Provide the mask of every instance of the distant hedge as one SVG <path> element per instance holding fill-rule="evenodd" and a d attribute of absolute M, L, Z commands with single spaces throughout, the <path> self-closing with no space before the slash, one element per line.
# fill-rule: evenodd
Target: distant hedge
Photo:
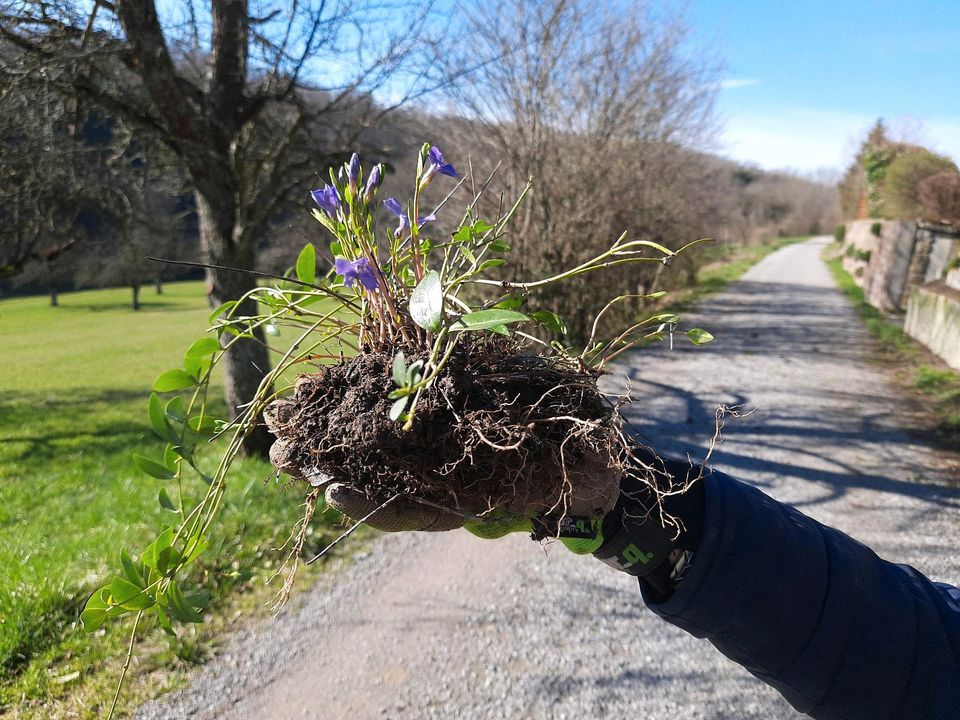
<path fill-rule="evenodd" d="M 949 158 L 924 150 L 918 150 L 900 155 L 887 167 L 881 191 L 884 197 L 883 207 L 885 215 L 892 218 L 920 218 L 935 220 L 941 218 L 929 217 L 934 208 L 926 207 L 921 196 L 921 187 L 924 182 L 933 177 L 942 175 L 946 179 L 959 176 L 957 167 Z M 940 214 L 939 208 L 933 214 Z"/>

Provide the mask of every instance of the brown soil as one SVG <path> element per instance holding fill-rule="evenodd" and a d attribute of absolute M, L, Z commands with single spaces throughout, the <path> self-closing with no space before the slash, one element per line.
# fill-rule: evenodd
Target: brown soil
<path fill-rule="evenodd" d="M 618 472 L 611 472 L 621 454 L 620 418 L 597 390 L 596 375 L 558 366 L 545 358 L 522 354 L 513 346 L 485 341 L 482 346 L 464 344 L 451 359 L 443 373 L 419 400 L 411 430 L 389 419 L 392 355 L 368 352 L 299 379 L 293 397 L 273 406 L 272 423 L 283 450 L 273 461 L 290 474 L 316 478 L 320 475 L 362 489 L 370 500 L 385 501 L 398 492 L 468 515 L 499 509 L 518 515 L 576 510 L 577 514 L 599 514 L 616 500 Z M 598 472 L 599 457 L 608 471 Z"/>

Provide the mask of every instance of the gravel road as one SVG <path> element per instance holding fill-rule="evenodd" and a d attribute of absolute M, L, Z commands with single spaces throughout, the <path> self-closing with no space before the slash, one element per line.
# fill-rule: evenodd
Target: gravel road
<path fill-rule="evenodd" d="M 138 718 L 314 718 L 326 720 L 381 718 L 645 718 L 649 720 L 800 718 L 777 694 L 703 642 L 693 639 L 645 610 L 634 581 L 589 558 L 578 558 L 556 545 L 540 547 L 519 536 L 487 543 L 462 532 L 382 537 L 360 558 L 329 574 L 278 617 L 237 633 L 187 688 L 139 710 Z M 700 305 L 696 322 L 714 332 L 717 341 L 700 349 L 684 344 L 636 354 L 611 382 L 629 375 L 634 401 L 630 419 L 655 446 L 668 453 L 702 456 L 718 404 L 741 405 L 755 412 L 728 425 L 712 464 L 857 537 L 885 556 L 914 565 L 938 580 L 960 582 L 960 492 L 955 490 L 957 477 L 940 455 L 908 435 L 907 403 L 871 360 L 872 343 L 818 258 L 825 237 L 778 251 L 754 267 L 738 283 Z"/>

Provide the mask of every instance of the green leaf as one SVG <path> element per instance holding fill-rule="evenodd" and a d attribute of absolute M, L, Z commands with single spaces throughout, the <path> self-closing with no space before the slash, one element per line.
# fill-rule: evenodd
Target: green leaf
<path fill-rule="evenodd" d="M 155 392 L 162 393 L 176 391 L 188 388 L 195 385 L 195 378 L 183 370 L 178 369 L 174 369 L 162 373 L 154 382 L 153 389 Z"/>
<path fill-rule="evenodd" d="M 473 224 L 472 229 L 475 234 L 482 234 L 492 230 L 494 226 L 483 220 L 478 220 Z"/>
<path fill-rule="evenodd" d="M 568 332 L 562 319 L 556 314 L 547 310 L 540 310 L 532 313 L 532 317 L 552 331 L 564 335 Z"/>
<path fill-rule="evenodd" d="M 185 597 L 191 605 L 201 612 L 206 608 L 212 598 L 212 594 L 207 590 L 202 589 L 189 593 L 185 593 Z"/>
<path fill-rule="evenodd" d="M 707 331 L 700 328 L 693 328 L 686 333 L 691 342 L 696 345 L 702 345 L 711 342 L 715 337 Z"/>
<path fill-rule="evenodd" d="M 673 313 L 661 313 L 645 319 L 643 322 L 648 323 L 654 323 L 654 322 L 671 324 L 679 322 L 679 316 Z"/>
<path fill-rule="evenodd" d="M 145 566 L 158 571 L 158 565 L 157 561 L 159 556 L 162 551 L 171 546 L 174 535 L 173 528 L 167 528 L 145 549 L 141 556 L 141 560 Z"/>
<path fill-rule="evenodd" d="M 316 252 L 315 247 L 311 244 L 307 244 L 300 253 L 296 262 L 296 275 L 298 279 L 305 283 L 314 284 L 316 279 Z"/>
<path fill-rule="evenodd" d="M 409 309 L 411 317 L 418 326 L 433 332 L 439 330 L 442 322 L 443 312 L 443 292 L 439 274 L 435 271 L 429 271 L 414 289 L 409 302 Z"/>
<path fill-rule="evenodd" d="M 164 612 L 162 608 L 158 605 L 156 609 L 158 622 L 160 626 L 166 634 L 172 637 L 176 638 L 176 633 L 172 626 L 168 615 Z"/>
<path fill-rule="evenodd" d="M 402 387 L 388 393 L 387 398 L 393 400 L 401 398 L 406 397 L 410 394 L 410 389 L 406 387 Z"/>
<path fill-rule="evenodd" d="M 161 574 L 166 574 L 169 570 L 178 566 L 182 560 L 180 554 L 174 547 L 170 546 L 160 551 L 157 555 L 157 571 Z"/>
<path fill-rule="evenodd" d="M 175 471 L 179 466 L 179 460 L 181 456 L 177 450 L 177 446 L 168 443 L 165 449 L 163 459 L 163 464 L 169 469 Z"/>
<path fill-rule="evenodd" d="M 173 431 L 169 424 L 166 416 L 164 407 L 155 391 L 150 398 L 148 408 L 150 423 L 155 433 L 163 439 L 175 444 L 179 444 L 179 438 Z"/>
<path fill-rule="evenodd" d="M 394 421 L 398 420 L 404 411 L 408 401 L 408 397 L 402 397 L 394 402 L 391 407 L 389 413 L 390 419 Z"/>
<path fill-rule="evenodd" d="M 527 296 L 511 296 L 499 302 L 493 307 L 514 310 L 519 308 L 525 304 L 527 300 Z"/>
<path fill-rule="evenodd" d="M 472 236 L 471 228 L 467 226 L 463 226 L 456 231 L 452 235 L 452 240 L 459 243 L 466 242 L 470 240 Z"/>
<path fill-rule="evenodd" d="M 497 267 L 505 264 L 507 260 L 497 258 L 487 260 L 480 264 L 478 268 L 478 272 L 494 267 Z"/>
<path fill-rule="evenodd" d="M 235 300 L 230 300 L 223 303 L 212 312 L 208 318 L 208 324 L 212 325 L 222 315 L 233 309 L 239 302 Z"/>
<path fill-rule="evenodd" d="M 477 265 L 477 260 L 474 254 L 466 247 L 463 247 L 458 250 L 472 265 Z"/>
<path fill-rule="evenodd" d="M 405 384 L 406 372 L 406 365 L 404 353 L 401 351 L 395 356 L 392 367 L 392 376 L 394 383 L 399 387 L 403 387 Z"/>
<path fill-rule="evenodd" d="M 342 256 L 343 254 L 342 244 L 338 241 L 334 241 L 330 243 L 329 248 L 331 255 L 336 256 Z"/>
<path fill-rule="evenodd" d="M 141 588 L 145 586 L 145 579 L 142 566 L 134 562 L 127 553 L 126 549 L 122 549 L 120 557 L 125 577 L 132 583 Z"/>
<path fill-rule="evenodd" d="M 207 548 L 208 542 L 206 538 L 201 535 L 193 535 L 187 542 L 184 550 L 182 559 L 184 564 L 191 562 Z"/>
<path fill-rule="evenodd" d="M 451 326 L 451 331 L 467 331 L 489 329 L 499 326 L 531 320 L 527 315 L 513 310 L 499 309 L 490 309 L 478 311 L 464 315 Z"/>
<path fill-rule="evenodd" d="M 419 382 L 422 376 L 421 371 L 424 364 L 422 360 L 418 360 L 413 363 L 407 368 L 405 378 L 404 386 L 410 387 Z"/>
<path fill-rule="evenodd" d="M 172 616 L 182 622 L 199 623 L 203 623 L 203 617 L 190 603 L 184 595 L 175 581 L 171 581 L 165 594 L 167 602 L 167 608 Z"/>
<path fill-rule="evenodd" d="M 506 242 L 501 239 L 497 239 L 490 243 L 489 247 L 491 251 L 502 252 L 507 252 L 511 250 L 510 246 Z"/>
<path fill-rule="evenodd" d="M 489 331 L 503 336 L 509 336 L 510 332 L 506 325 L 499 325 L 488 328 Z"/>
<path fill-rule="evenodd" d="M 209 415 L 198 415 L 189 418 L 187 424 L 190 430 L 201 435 L 210 436 L 216 434 L 217 428 L 217 419 Z"/>
<path fill-rule="evenodd" d="M 156 601 L 143 589 L 123 578 L 118 577 L 114 577 L 110 585 L 110 593 L 113 604 L 119 605 L 129 610 L 142 610 L 152 607 Z"/>
<path fill-rule="evenodd" d="M 184 364 L 185 370 L 197 383 L 201 380 L 213 364 L 213 357 L 209 355 L 205 356 L 195 356 L 187 355 L 184 359 Z"/>
<path fill-rule="evenodd" d="M 178 395 L 171 399 L 165 406 L 165 414 L 169 420 L 176 422 L 181 423 L 185 420 L 186 412 L 185 404 L 182 396 Z"/>
<path fill-rule="evenodd" d="M 168 480 L 176 477 L 176 472 L 169 469 L 166 465 L 162 463 L 137 453 L 133 453 L 132 458 L 133 464 L 143 472 L 155 478 L 162 480 Z"/>
<path fill-rule="evenodd" d="M 99 589 L 90 597 L 81 613 L 80 617 L 84 630 L 89 633 L 98 629 L 102 626 L 108 610 L 110 606 L 107 601 L 109 594 L 109 589 L 104 587 Z"/>
<path fill-rule="evenodd" d="M 158 498 L 160 506 L 165 509 L 175 513 L 179 511 L 167 492 L 165 488 L 161 488 Z"/>
<path fill-rule="evenodd" d="M 221 350 L 221 346 L 217 339 L 210 337 L 202 337 L 192 343 L 185 353 L 185 358 L 191 358 L 209 356 Z"/>

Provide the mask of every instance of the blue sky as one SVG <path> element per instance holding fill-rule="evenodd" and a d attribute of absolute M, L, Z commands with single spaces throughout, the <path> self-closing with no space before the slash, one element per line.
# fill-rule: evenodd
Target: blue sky
<path fill-rule="evenodd" d="M 841 168 L 847 163 L 869 124 L 882 116 L 898 132 L 960 160 L 960 0 L 691 0 L 689 8 L 696 43 L 716 50 L 728 66 L 718 104 L 723 127 L 720 137 L 722 153 L 769 168 L 790 168 L 807 171 L 823 167 Z"/>

